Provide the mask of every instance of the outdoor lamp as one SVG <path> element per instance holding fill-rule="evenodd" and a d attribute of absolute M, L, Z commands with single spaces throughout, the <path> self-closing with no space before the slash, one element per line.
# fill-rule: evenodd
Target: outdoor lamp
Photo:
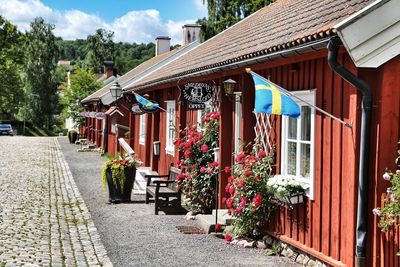
<path fill-rule="evenodd" d="M 215 162 L 219 162 L 219 147 L 217 147 L 213 149 L 214 160 Z"/>
<path fill-rule="evenodd" d="M 118 84 L 120 83 L 116 82 L 111 86 L 110 91 L 112 97 L 116 97 L 115 98 L 116 101 L 122 94 L 122 87 Z"/>
<path fill-rule="evenodd" d="M 236 83 L 237 82 L 232 79 L 228 79 L 223 82 L 225 93 L 226 96 L 231 96 L 233 95 Z"/>
<path fill-rule="evenodd" d="M 228 79 L 223 82 L 224 86 L 225 94 L 229 99 L 230 100 L 236 102 L 241 102 L 241 96 L 236 96 L 234 90 L 235 92 L 235 87 L 237 82 L 232 79 Z"/>

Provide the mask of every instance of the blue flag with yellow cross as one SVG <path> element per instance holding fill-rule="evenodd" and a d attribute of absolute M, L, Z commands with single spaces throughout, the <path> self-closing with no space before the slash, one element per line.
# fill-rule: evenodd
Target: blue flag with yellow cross
<path fill-rule="evenodd" d="M 152 109 L 160 108 L 158 107 L 160 106 L 156 103 L 154 103 L 150 101 L 138 94 L 134 93 L 136 99 L 138 103 L 139 103 L 145 107 L 146 108 L 151 110 Z"/>
<path fill-rule="evenodd" d="M 258 75 L 252 72 L 251 73 L 255 86 L 255 113 L 263 113 L 281 115 L 285 115 L 296 118 L 300 116 L 300 109 L 298 104 L 294 100 L 284 93 L 278 86 L 271 82 L 258 76 Z"/>

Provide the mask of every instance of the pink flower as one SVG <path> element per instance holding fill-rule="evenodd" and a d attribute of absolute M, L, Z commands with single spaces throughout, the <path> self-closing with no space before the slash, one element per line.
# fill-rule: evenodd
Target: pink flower
<path fill-rule="evenodd" d="M 189 158 L 191 153 L 191 151 L 190 150 L 186 150 L 184 153 L 184 157 L 187 158 Z"/>
<path fill-rule="evenodd" d="M 228 166 L 227 165 L 224 169 L 225 174 L 229 174 L 230 172 L 230 167 Z"/>
<path fill-rule="evenodd" d="M 206 172 L 206 168 L 205 167 L 201 167 L 200 170 L 201 173 L 205 173 Z"/>
<path fill-rule="evenodd" d="M 228 208 L 232 208 L 233 207 L 232 203 L 233 205 L 233 199 L 232 198 L 228 198 L 226 201 L 226 205 Z"/>
<path fill-rule="evenodd" d="M 245 181 L 243 180 L 239 180 L 237 184 L 238 187 L 243 187 L 245 185 Z"/>
<path fill-rule="evenodd" d="M 228 183 L 225 188 L 225 192 L 229 192 L 230 184 L 231 183 Z"/>
<path fill-rule="evenodd" d="M 254 179 L 255 182 L 259 182 L 260 178 L 259 176 L 256 176 Z"/>
<path fill-rule="evenodd" d="M 388 181 L 390 181 L 391 177 L 389 173 L 387 172 L 385 172 L 383 176 L 383 180 L 384 179 Z"/>
<path fill-rule="evenodd" d="M 261 206 L 262 202 L 262 196 L 261 194 L 257 194 L 253 199 L 253 203 L 255 208 L 259 208 L 257 207 Z"/>
<path fill-rule="evenodd" d="M 250 170 L 246 170 L 245 175 L 247 177 L 249 177 L 254 173 Z"/>
<path fill-rule="evenodd" d="M 372 211 L 374 215 L 379 217 L 381 214 L 381 210 L 378 208 L 374 208 Z"/>
<path fill-rule="evenodd" d="M 219 163 L 214 161 L 215 162 L 211 162 L 209 165 L 211 168 L 218 167 Z"/>
<path fill-rule="evenodd" d="M 215 226 L 215 231 L 217 232 L 221 230 L 221 224 L 218 224 L 218 222 Z"/>
<path fill-rule="evenodd" d="M 242 206 L 241 208 L 240 206 L 236 208 L 236 212 L 237 214 L 241 214 L 242 210 Z"/>
<path fill-rule="evenodd" d="M 235 191 L 236 190 L 234 186 L 230 186 L 229 191 L 229 193 L 233 196 L 234 195 Z"/>
<path fill-rule="evenodd" d="M 223 207 L 225 205 L 226 205 L 227 198 L 225 197 L 223 197 L 221 202 L 222 202 Z"/>
<path fill-rule="evenodd" d="M 233 179 L 233 176 L 229 176 L 228 179 L 228 183 L 232 183 Z"/>
<path fill-rule="evenodd" d="M 228 244 L 229 243 L 232 241 L 232 238 L 230 234 L 228 232 L 225 236 L 225 240 Z"/>
<path fill-rule="evenodd" d="M 258 156 L 260 158 L 264 158 L 266 156 L 266 152 L 264 150 L 260 150 Z"/>
<path fill-rule="evenodd" d="M 239 205 L 241 207 L 245 207 L 247 203 L 246 198 L 242 197 L 244 198 L 241 198 L 241 201 Z"/>
<path fill-rule="evenodd" d="M 245 157 L 244 153 L 242 153 L 238 155 L 235 160 L 237 162 L 241 162 Z"/>

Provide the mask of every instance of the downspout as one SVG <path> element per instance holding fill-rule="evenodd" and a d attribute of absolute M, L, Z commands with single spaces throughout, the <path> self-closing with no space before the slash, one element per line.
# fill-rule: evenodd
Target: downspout
<path fill-rule="evenodd" d="M 368 162 L 369 158 L 370 136 L 371 114 L 371 108 L 372 94 L 370 89 L 366 82 L 358 78 L 343 66 L 338 64 L 337 59 L 339 47 L 342 43 L 339 37 L 336 36 L 331 38 L 328 44 L 328 62 L 331 69 L 341 76 L 341 77 L 354 86 L 362 93 L 362 104 L 361 127 L 359 166 L 358 191 L 357 217 L 356 240 L 356 266 L 366 266 L 365 258 L 366 254 L 367 224 L 368 200 L 368 187 L 369 183 Z"/>

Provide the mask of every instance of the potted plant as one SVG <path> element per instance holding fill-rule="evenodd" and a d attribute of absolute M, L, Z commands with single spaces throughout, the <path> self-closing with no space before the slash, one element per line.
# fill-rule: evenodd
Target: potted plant
<path fill-rule="evenodd" d="M 106 162 L 102 167 L 102 174 L 103 188 L 105 191 L 108 186 L 109 198 L 109 202 L 114 203 L 128 202 L 132 199 L 130 199 L 134 181 L 135 180 L 136 170 L 139 165 L 138 161 L 132 160 L 123 159 L 121 160 L 114 159 Z"/>
<path fill-rule="evenodd" d="M 77 131 L 73 130 L 69 130 L 67 135 L 68 135 L 69 142 L 73 144 L 76 142 L 78 135 Z"/>
<path fill-rule="evenodd" d="M 282 204 L 287 205 L 292 208 L 296 204 L 304 203 L 304 195 L 305 191 L 308 187 L 308 184 L 300 181 L 295 176 L 291 175 L 276 175 L 268 180 L 267 184 L 274 189 L 274 193 L 275 199 L 278 203 Z"/>

